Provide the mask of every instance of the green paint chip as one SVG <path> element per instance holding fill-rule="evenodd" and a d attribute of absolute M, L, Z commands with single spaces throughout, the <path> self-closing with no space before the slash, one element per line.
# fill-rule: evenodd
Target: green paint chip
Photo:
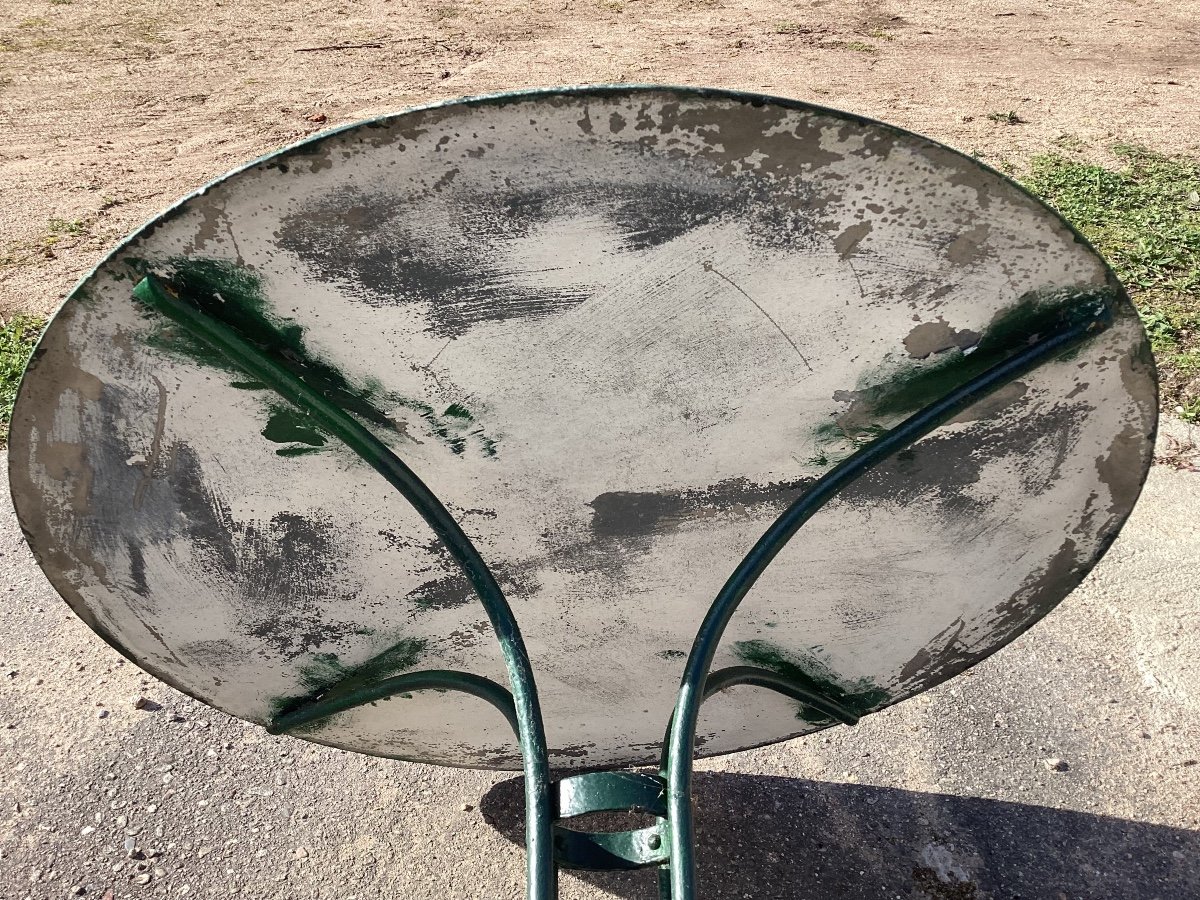
<path fill-rule="evenodd" d="M 322 448 L 313 446 L 293 446 L 280 448 L 275 451 L 276 455 L 281 457 L 290 458 L 304 456 L 320 452 Z"/>
<path fill-rule="evenodd" d="M 326 437 L 307 416 L 297 410 L 285 408 L 278 408 L 273 411 L 267 424 L 261 433 L 267 440 L 277 443 L 299 443 L 320 447 L 326 444 Z"/>

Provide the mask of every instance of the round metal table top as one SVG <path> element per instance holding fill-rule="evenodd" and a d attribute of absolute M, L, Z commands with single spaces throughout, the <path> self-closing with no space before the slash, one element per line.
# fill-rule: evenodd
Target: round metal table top
<path fill-rule="evenodd" d="M 148 272 L 260 346 L 270 344 L 323 395 L 372 429 L 444 501 L 498 576 L 530 648 L 555 767 L 592 768 L 655 762 L 694 632 L 725 578 L 772 520 L 836 461 L 976 372 L 978 358 L 1027 344 L 1052 316 L 1088 295 L 1110 296 L 1118 312 L 1112 328 L 989 397 L 845 490 L 789 543 L 741 605 L 717 654 L 716 666 L 751 664 L 824 683 L 861 715 L 940 683 L 1016 637 L 1066 596 L 1105 550 L 1134 504 L 1149 463 L 1157 408 L 1153 366 L 1137 316 L 1102 260 L 1060 218 L 1000 175 L 932 141 L 882 124 L 796 102 L 713 91 L 650 87 L 542 90 L 430 106 L 330 133 L 251 164 L 203 189 L 133 235 L 75 290 L 50 324 L 22 384 L 11 431 L 10 476 L 19 519 L 48 578 L 90 627 L 143 668 L 202 701 L 256 723 L 338 681 L 423 669 L 461 669 L 507 683 L 501 652 L 470 584 L 414 509 L 361 460 L 296 409 L 130 295 Z M 518 747 L 502 715 L 470 696 L 425 691 L 342 713 L 306 731 L 305 738 L 355 750 L 451 765 L 517 768 Z M 696 746 L 701 756 L 729 752 L 817 730 L 831 722 L 781 696 L 745 685 L 718 693 L 703 708 Z"/>

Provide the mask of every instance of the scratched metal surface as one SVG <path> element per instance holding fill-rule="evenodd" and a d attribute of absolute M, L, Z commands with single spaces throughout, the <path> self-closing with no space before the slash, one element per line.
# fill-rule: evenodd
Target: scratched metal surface
<path fill-rule="evenodd" d="M 495 570 L 514 607 L 534 659 L 554 765 L 574 769 L 655 761 L 687 650 L 707 606 L 740 557 L 782 509 L 857 445 L 967 375 L 973 352 L 1036 331 L 1037 316 L 1089 291 L 1120 291 L 1100 260 L 1049 211 L 976 162 L 914 135 L 802 104 L 662 88 L 520 94 L 426 108 L 328 135 L 254 164 L 189 199 L 125 243 L 66 301 L 40 346 L 18 397 L 9 474 L 21 523 L 49 580 L 93 629 L 151 672 L 210 704 L 253 722 L 346 676 L 373 676 L 420 668 L 458 668 L 506 681 L 482 608 L 424 523 L 365 463 L 133 300 L 129 289 L 148 270 L 185 289 L 244 331 L 288 346 L 335 400 L 369 424 L 445 501 Z M 1123 298 L 1113 329 L 992 397 L 855 485 L 800 532 L 753 590 L 732 623 L 716 662 L 805 671 L 864 713 L 938 684 L 1013 638 L 1065 597 L 1109 544 L 1135 500 L 1149 462 L 1156 407 L 1152 365 L 1137 317 Z M 453 765 L 516 767 L 516 747 L 501 716 L 472 698 L 428 692 L 343 714 L 304 736 L 339 747 Z M 705 756 L 778 740 L 827 725 L 769 692 L 742 686 L 705 705 L 698 744 Z"/>

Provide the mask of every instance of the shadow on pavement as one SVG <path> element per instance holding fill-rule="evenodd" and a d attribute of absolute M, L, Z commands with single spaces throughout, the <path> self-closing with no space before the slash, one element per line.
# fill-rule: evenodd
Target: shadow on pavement
<path fill-rule="evenodd" d="M 1077 812 L 1002 801 L 857 785 L 739 774 L 697 773 L 695 787 L 698 836 L 699 897 L 703 900 L 831 898 L 929 900 L 1175 900 L 1200 897 L 1200 832 Z M 523 841 L 523 780 L 517 777 L 495 785 L 480 802 L 484 819 L 512 841 Z M 650 900 L 657 896 L 654 871 L 613 873 L 576 872 L 572 874 L 621 898 Z M 604 824 L 586 823 L 595 831 L 631 826 L 608 819 Z"/>

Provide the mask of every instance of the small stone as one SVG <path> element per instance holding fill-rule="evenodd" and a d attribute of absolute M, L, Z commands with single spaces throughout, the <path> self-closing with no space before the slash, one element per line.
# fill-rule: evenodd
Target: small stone
<path fill-rule="evenodd" d="M 31 874 L 29 878 L 30 882 L 36 883 L 41 880 L 43 874 L 43 870 L 34 870 Z"/>
<path fill-rule="evenodd" d="M 139 695 L 132 698 L 132 705 L 135 710 L 155 711 L 162 708 L 161 706 L 149 698 L 143 695 Z"/>
<path fill-rule="evenodd" d="M 128 820 L 126 816 L 122 815 L 116 818 L 115 822 L 118 828 L 125 828 L 128 824 Z"/>
<path fill-rule="evenodd" d="M 153 876 L 149 873 L 143 873 L 134 877 L 134 883 L 141 885 L 145 885 L 151 882 Z"/>
<path fill-rule="evenodd" d="M 159 850 L 155 848 L 148 848 L 145 852 L 146 857 L 150 859 L 158 858 L 161 854 Z"/>
<path fill-rule="evenodd" d="M 166 874 L 165 870 L 160 867 L 155 867 L 153 870 L 153 875 L 158 878 L 163 878 Z"/>
<path fill-rule="evenodd" d="M 1055 772 L 1063 772 L 1069 770 L 1069 764 L 1061 758 L 1054 757 L 1044 759 L 1043 764 L 1047 770 Z"/>
<path fill-rule="evenodd" d="M 70 891 L 71 895 L 78 896 L 83 895 L 87 890 L 81 885 L 76 885 Z"/>
<path fill-rule="evenodd" d="M 464 812 L 468 812 L 473 810 L 473 806 L 468 803 L 463 803 L 460 808 Z"/>
<path fill-rule="evenodd" d="M 127 837 L 124 842 L 123 846 L 127 854 L 132 858 L 136 845 L 135 840 L 131 837 Z"/>
<path fill-rule="evenodd" d="M 108 709 L 99 709 L 97 712 L 97 717 L 100 719 L 104 719 L 108 717 L 109 713 Z"/>
<path fill-rule="evenodd" d="M 95 832 L 97 829 L 93 826 L 89 825 L 83 827 L 79 833 L 83 836 L 87 836 Z"/>
<path fill-rule="evenodd" d="M 300 860 L 308 858 L 309 854 L 306 848 L 302 847 L 297 847 L 294 851 L 293 856 L 295 859 Z"/>

